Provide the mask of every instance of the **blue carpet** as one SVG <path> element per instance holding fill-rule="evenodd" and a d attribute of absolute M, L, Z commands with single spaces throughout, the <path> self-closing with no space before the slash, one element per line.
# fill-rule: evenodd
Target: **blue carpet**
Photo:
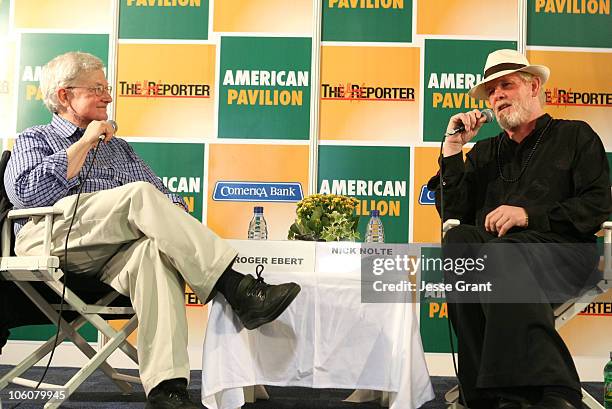
<path fill-rule="evenodd" d="M 244 406 L 245 409 L 381 409 L 377 403 L 368 403 L 354 404 L 341 402 L 353 391 L 340 389 L 315 389 L 291 387 L 266 387 L 270 396 L 270 401 L 259 401 Z M 102 372 L 98 370 L 82 384 L 62 408 L 86 409 L 115 408 L 120 409 L 125 408 L 135 409 L 144 407 L 145 395 L 140 385 L 135 385 L 135 392 L 123 396 L 115 386 Z M 456 383 L 453 377 L 432 377 L 432 381 L 436 395 L 434 400 L 424 405 L 421 409 L 445 409 L 443 394 Z M 47 374 L 45 381 L 51 383 L 66 382 L 77 370 L 73 368 L 51 368 Z M 201 371 L 192 371 L 189 391 L 192 398 L 195 402 L 200 402 L 201 376 Z M 587 383 L 583 385 L 590 394 L 601 401 L 603 394 L 603 383 Z M 8 392 L 5 388 L 0 394 L 3 409 L 11 409 L 17 402 L 7 400 Z M 37 381 L 43 373 L 43 368 L 34 368 L 26 373 L 26 377 Z M 43 403 L 23 402 L 18 409 L 38 409 L 42 407 Z M 11 367 L 4 365 L 0 365 L 0 376 L 6 373 Z M 124 373 L 137 376 L 137 371 L 127 369 Z M 10 389 L 16 389 L 12 385 Z"/>

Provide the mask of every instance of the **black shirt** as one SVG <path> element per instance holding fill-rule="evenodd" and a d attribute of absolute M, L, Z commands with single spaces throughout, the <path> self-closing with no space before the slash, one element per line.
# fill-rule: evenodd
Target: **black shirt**
<path fill-rule="evenodd" d="M 525 208 L 529 218 L 528 228 L 536 231 L 557 233 L 573 241 L 593 241 L 595 234 L 612 211 L 612 202 L 607 158 L 601 140 L 588 124 L 582 121 L 552 119 L 547 113 L 537 119 L 535 129 L 520 143 L 511 140 L 506 132 L 479 142 L 467 153 L 465 163 L 462 152 L 442 159 L 444 187 L 444 219 L 456 218 L 463 223 L 484 227 L 484 221 L 487 214 L 501 205 L 510 205 Z M 436 192 L 436 206 L 440 212 L 440 197 L 439 174 L 428 181 L 428 189 Z"/>

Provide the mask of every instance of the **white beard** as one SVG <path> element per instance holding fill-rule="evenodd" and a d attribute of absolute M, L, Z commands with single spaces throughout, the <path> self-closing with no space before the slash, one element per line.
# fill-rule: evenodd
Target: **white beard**
<path fill-rule="evenodd" d="M 506 114 L 505 110 L 500 113 L 496 115 L 498 122 L 504 130 L 509 130 L 516 129 L 521 125 L 527 122 L 529 118 L 529 112 L 523 101 L 515 101 L 510 108 L 511 112 L 507 113 Z"/>

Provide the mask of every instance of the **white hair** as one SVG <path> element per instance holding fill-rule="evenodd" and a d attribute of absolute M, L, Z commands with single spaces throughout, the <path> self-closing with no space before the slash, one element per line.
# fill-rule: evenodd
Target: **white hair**
<path fill-rule="evenodd" d="M 99 58 L 91 54 L 82 52 L 68 52 L 54 58 L 43 67 L 40 80 L 40 87 L 43 97 L 43 101 L 47 108 L 52 113 L 57 113 L 61 107 L 57 97 L 57 89 L 70 86 L 81 74 L 103 69 L 103 63 Z"/>
<path fill-rule="evenodd" d="M 532 74 L 527 72 L 519 71 L 517 73 L 524 83 L 530 84 L 533 80 L 535 76 L 535 75 Z M 546 104 L 546 100 L 545 91 L 541 80 L 541 86 L 538 95 L 538 99 L 540 103 L 541 106 L 544 106 Z"/>

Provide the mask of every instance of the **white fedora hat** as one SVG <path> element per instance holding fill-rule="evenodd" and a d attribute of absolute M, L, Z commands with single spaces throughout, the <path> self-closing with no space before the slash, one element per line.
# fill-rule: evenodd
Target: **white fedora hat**
<path fill-rule="evenodd" d="M 486 100 L 488 96 L 485 89 L 485 84 L 502 76 L 517 72 L 526 72 L 538 76 L 541 80 L 543 85 L 548 80 L 550 72 L 548 67 L 540 65 L 531 65 L 524 55 L 515 50 L 507 49 L 502 49 L 490 53 L 487 58 L 484 70 L 484 75 L 483 79 L 467 92 L 471 97 L 481 100 Z"/>

